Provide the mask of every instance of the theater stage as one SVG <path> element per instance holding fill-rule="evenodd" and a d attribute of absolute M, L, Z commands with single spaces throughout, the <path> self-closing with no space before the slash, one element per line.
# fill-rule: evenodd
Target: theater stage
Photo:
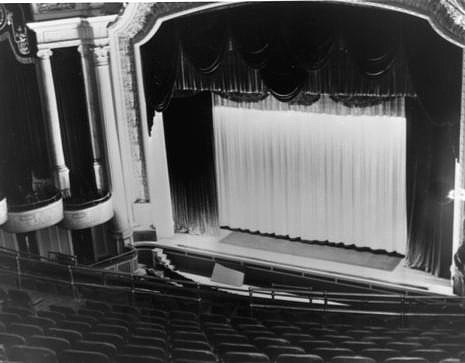
<path fill-rule="evenodd" d="M 251 234 L 252 241 L 258 242 L 247 246 L 241 235 L 229 230 L 221 229 L 217 233 L 198 235 L 178 233 L 172 237 L 160 239 L 155 244 L 162 248 L 174 248 L 187 251 L 192 253 L 245 261 L 252 263 L 258 263 L 284 269 L 314 273 L 320 276 L 338 277 L 375 286 L 381 286 L 389 288 L 400 288 L 414 292 L 425 292 L 452 295 L 452 290 L 449 279 L 438 278 L 427 273 L 407 267 L 404 261 L 400 257 L 397 264 L 394 259 L 386 261 L 387 256 L 364 251 L 357 251 L 341 247 L 315 245 L 271 238 L 274 243 L 267 237 Z M 364 254 L 358 261 L 354 254 Z M 346 261 L 340 259 L 345 253 L 348 257 Z M 230 241 L 236 236 L 242 241 Z M 336 258 L 326 257 L 333 252 Z M 377 263 L 376 258 L 383 260 Z M 316 252 L 312 258 L 312 250 Z"/>

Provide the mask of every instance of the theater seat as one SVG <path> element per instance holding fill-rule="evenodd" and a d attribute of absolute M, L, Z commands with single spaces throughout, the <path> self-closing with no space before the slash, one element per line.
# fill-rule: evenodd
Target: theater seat
<path fill-rule="evenodd" d="M 183 359 L 185 360 L 201 362 L 217 362 L 217 358 L 213 352 L 205 350 L 199 350 L 179 348 L 174 348 L 172 351 L 172 358 L 175 360 Z"/>
<path fill-rule="evenodd" d="M 459 353 L 464 349 L 464 345 L 463 344 L 445 343 L 440 343 L 436 344 L 432 344 L 431 348 L 436 349 L 441 349 L 450 353 L 453 355 L 455 355 Z"/>
<path fill-rule="evenodd" d="M 0 322 L 4 323 L 7 326 L 12 323 L 18 323 L 22 321 L 22 317 L 19 315 L 14 313 L 0 312 Z"/>
<path fill-rule="evenodd" d="M 7 297 L 9 305 L 27 307 L 31 307 L 33 304 L 32 300 L 30 296 L 26 291 L 17 289 L 9 289 L 8 291 L 8 295 Z"/>
<path fill-rule="evenodd" d="M 359 352 L 365 349 L 378 347 L 376 343 L 371 341 L 362 341 L 358 340 L 360 341 L 347 341 L 337 344 L 337 346 L 338 346 L 351 349 L 356 352 Z"/>
<path fill-rule="evenodd" d="M 10 333 L 6 333 L 2 332 L 1 334 L 0 332 L 0 344 L 2 345 L 8 350 L 11 346 L 16 345 L 23 345 L 27 344 L 25 338 L 19 335 Z"/>
<path fill-rule="evenodd" d="M 240 352 L 229 352 L 225 354 L 224 354 L 222 358 L 224 363 L 271 363 L 271 362 L 268 357 L 264 354 L 260 353 Z"/>
<path fill-rule="evenodd" d="M 37 311 L 37 316 L 51 319 L 55 321 L 56 322 L 63 320 L 65 320 L 66 317 L 65 314 L 59 312 L 51 311 L 50 311 L 41 310 Z"/>
<path fill-rule="evenodd" d="M 23 323 L 28 324 L 30 324 L 42 327 L 45 330 L 52 327 L 56 326 L 56 322 L 53 320 L 48 318 L 33 316 L 28 316 L 23 318 Z"/>
<path fill-rule="evenodd" d="M 163 363 L 167 361 L 165 359 L 154 356 L 139 354 L 119 354 L 115 357 L 114 362 L 117 363 Z"/>
<path fill-rule="evenodd" d="M 20 335 L 26 338 L 26 339 L 31 336 L 34 335 L 44 335 L 44 329 L 39 326 L 31 324 L 17 323 L 12 323 L 8 328 L 8 332 L 15 334 Z"/>
<path fill-rule="evenodd" d="M 177 339 L 172 341 L 172 343 L 173 347 L 178 348 L 192 349 L 199 350 L 210 350 L 211 348 L 210 344 L 204 341 L 185 340 Z"/>
<path fill-rule="evenodd" d="M 78 331 L 84 334 L 85 333 L 91 330 L 92 326 L 91 324 L 83 322 L 66 320 L 62 320 L 64 321 L 60 321 L 57 325 L 58 328 L 64 329 L 68 329 Z"/>
<path fill-rule="evenodd" d="M 75 312 L 73 308 L 65 306 L 57 305 L 53 304 L 49 306 L 49 310 L 52 311 L 58 312 L 64 314 L 65 316 L 75 314 Z"/>
<path fill-rule="evenodd" d="M 109 363 L 111 362 L 108 356 L 102 353 L 93 351 L 89 351 L 73 349 L 68 349 L 63 351 L 60 357 L 60 363 L 82 363 L 86 362 L 99 363 Z"/>
<path fill-rule="evenodd" d="M 137 345 L 141 345 L 157 347 L 164 349 L 165 349 L 167 344 L 166 340 L 158 338 L 149 337 L 143 336 L 132 335 L 128 337 L 128 339 L 127 344 Z"/>
<path fill-rule="evenodd" d="M 346 356 L 355 355 L 354 351 L 348 348 L 336 347 L 329 347 L 325 348 L 316 348 L 314 349 L 309 353 L 317 355 L 321 357 L 325 360 L 329 360 L 337 356 Z"/>
<path fill-rule="evenodd" d="M 400 357 L 395 357 L 389 358 L 384 361 L 384 363 L 430 363 L 428 360 L 420 357 L 408 357 L 402 356 Z"/>
<path fill-rule="evenodd" d="M 296 346 L 289 346 L 272 345 L 265 347 L 264 352 L 266 354 L 273 360 L 278 356 L 282 354 L 306 354 L 305 350 L 300 347 Z"/>
<path fill-rule="evenodd" d="M 372 358 L 361 356 L 335 356 L 337 357 L 333 357 L 330 361 L 332 363 L 377 363 L 375 362 L 377 361 Z"/>
<path fill-rule="evenodd" d="M 147 346 L 127 344 L 122 347 L 121 347 L 119 352 L 123 354 L 139 355 L 150 356 L 155 357 L 161 359 L 166 359 L 167 355 L 165 349 L 158 347 Z"/>
<path fill-rule="evenodd" d="M 117 334 L 123 337 L 127 336 L 129 334 L 129 330 L 126 326 L 111 324 L 100 323 L 95 325 L 92 329 L 93 332 L 100 332 L 104 333 Z"/>
<path fill-rule="evenodd" d="M 393 342 L 386 343 L 386 347 L 389 348 L 399 350 L 402 354 L 406 354 L 408 352 L 416 349 L 420 349 L 423 347 L 422 344 L 418 343 L 410 342 L 402 342 L 397 341 Z"/>
<path fill-rule="evenodd" d="M 222 343 L 217 346 L 217 350 L 220 355 L 224 355 L 228 352 L 243 352 L 254 353 L 258 353 L 258 349 L 253 345 L 249 344 L 244 344 L 226 343 Z"/>
<path fill-rule="evenodd" d="M 110 312 L 111 310 L 111 306 L 108 304 L 103 302 L 90 300 L 86 300 L 85 305 L 88 309 L 97 310 L 97 311 L 106 312 Z"/>
<path fill-rule="evenodd" d="M 302 340 L 298 342 L 299 347 L 300 346 L 308 353 L 314 349 L 316 348 L 333 347 L 336 345 L 332 342 L 328 340 L 310 339 L 312 340 Z"/>
<path fill-rule="evenodd" d="M 263 350 L 264 349 L 268 346 L 287 346 L 291 343 L 287 340 L 282 338 L 264 337 L 254 338 L 253 342 L 258 348 Z"/>
<path fill-rule="evenodd" d="M 58 360 L 56 354 L 53 350 L 43 347 L 37 347 L 25 345 L 15 345 L 10 348 L 8 354 L 9 360 L 14 361 L 19 361 L 25 363 L 58 363 Z M 73 363 L 72 361 L 68 363 Z"/>
<path fill-rule="evenodd" d="M 47 332 L 48 335 L 57 337 L 61 337 L 69 341 L 71 345 L 72 345 L 83 338 L 81 333 L 77 331 L 68 329 L 54 328 L 50 328 Z"/>
<path fill-rule="evenodd" d="M 379 362 L 381 362 L 391 357 L 399 356 L 402 354 L 397 350 L 396 350 L 388 348 L 369 348 L 361 351 L 361 355 L 364 356 L 372 358 Z"/>
<path fill-rule="evenodd" d="M 69 341 L 63 338 L 47 336 L 39 335 L 32 335 L 27 341 L 28 344 L 32 346 L 38 346 L 48 348 L 54 351 L 56 353 L 57 357 L 62 351 L 71 347 Z"/>
<path fill-rule="evenodd" d="M 276 358 L 275 363 L 324 363 L 323 359 L 319 356 L 310 354 L 281 354 Z"/>
<path fill-rule="evenodd" d="M 424 358 L 432 362 L 436 362 L 440 360 L 448 358 L 452 358 L 451 354 L 441 349 L 428 349 L 424 348 L 426 349 L 419 349 L 413 350 L 407 354 L 410 356 L 419 357 L 420 357 Z"/>
<path fill-rule="evenodd" d="M 116 346 L 110 343 L 104 342 L 99 342 L 84 340 L 80 340 L 73 345 L 72 348 L 77 350 L 81 350 L 95 352 L 102 353 L 106 355 L 111 359 L 112 358 L 116 355 L 117 351 Z"/>
<path fill-rule="evenodd" d="M 85 340 L 100 342 L 106 342 L 112 344 L 118 349 L 122 346 L 125 342 L 124 338 L 121 335 L 108 333 L 92 332 L 84 335 Z"/>

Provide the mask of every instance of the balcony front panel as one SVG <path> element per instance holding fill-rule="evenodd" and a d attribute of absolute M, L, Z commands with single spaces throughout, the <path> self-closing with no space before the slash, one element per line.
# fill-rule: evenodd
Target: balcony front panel
<path fill-rule="evenodd" d="M 94 227 L 102 224 L 110 220 L 113 216 L 113 205 L 111 196 L 109 196 L 100 201 L 85 203 L 81 205 L 74 205 L 72 206 L 65 203 L 64 218 L 61 225 L 65 228 L 73 230 L 79 230 Z"/>
<path fill-rule="evenodd" d="M 31 207 L 31 209 L 23 208 L 19 211 L 15 211 L 14 207 L 10 209 L 7 214 L 8 221 L 1 227 L 5 230 L 12 233 L 26 233 L 50 227 L 60 222 L 63 218 L 63 202 L 61 198 L 39 207 Z"/>
<path fill-rule="evenodd" d="M 7 220 L 7 202 L 6 198 L 4 198 L 0 200 L 0 225 L 4 224 Z"/>

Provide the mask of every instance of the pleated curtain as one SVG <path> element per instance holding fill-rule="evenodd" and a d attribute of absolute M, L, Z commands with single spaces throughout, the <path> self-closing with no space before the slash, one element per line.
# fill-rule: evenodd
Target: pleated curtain
<path fill-rule="evenodd" d="M 406 195 L 406 121 L 404 116 L 388 116 L 379 114 L 351 115 L 356 111 L 347 107 L 345 115 L 311 112 L 312 106 L 307 111 L 300 106 L 294 110 L 279 111 L 263 108 L 229 107 L 216 96 L 213 107 L 216 166 L 220 225 L 239 229 L 312 241 L 341 242 L 348 245 L 405 253 L 407 240 Z"/>

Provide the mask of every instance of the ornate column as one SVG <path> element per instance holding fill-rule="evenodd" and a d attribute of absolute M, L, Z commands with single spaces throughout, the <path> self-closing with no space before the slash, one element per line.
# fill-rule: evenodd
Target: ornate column
<path fill-rule="evenodd" d="M 81 60 L 86 97 L 86 102 L 89 125 L 93 162 L 93 168 L 96 187 L 99 192 L 103 191 L 105 187 L 104 176 L 104 171 L 102 165 L 100 143 L 99 114 L 95 91 L 96 87 L 95 76 L 93 72 L 92 57 L 88 44 L 82 44 L 77 48 L 81 56 Z"/>
<path fill-rule="evenodd" d="M 40 96 L 43 110 L 44 120 L 47 124 L 48 139 L 51 149 L 52 172 L 54 184 L 62 193 L 64 197 L 70 196 L 69 170 L 65 163 L 58 112 L 55 90 L 54 86 L 52 69 L 50 59 L 52 52 L 50 49 L 40 49 L 37 53 L 38 61 L 37 66 L 39 82 Z"/>
<path fill-rule="evenodd" d="M 125 189 L 123 176 L 121 156 L 119 146 L 114 107 L 109 65 L 109 46 L 105 44 L 101 46 L 96 46 L 92 48 L 94 58 L 93 65 L 95 71 L 97 87 L 97 94 L 102 122 L 102 130 L 106 152 L 106 156 L 110 179 L 109 183 L 111 187 L 114 209 L 114 219 L 113 217 L 114 229 L 113 231 L 115 239 L 126 244 L 132 244 L 132 229 L 129 220 L 129 216 L 127 208 Z"/>

